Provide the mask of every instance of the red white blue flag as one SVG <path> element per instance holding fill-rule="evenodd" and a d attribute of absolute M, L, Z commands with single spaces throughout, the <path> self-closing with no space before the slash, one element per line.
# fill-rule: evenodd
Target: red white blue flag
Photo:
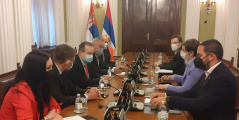
<path fill-rule="evenodd" d="M 99 34 L 96 20 L 94 11 L 93 6 L 93 4 L 91 0 L 91 5 L 89 15 L 88 22 L 86 30 L 87 30 L 86 33 L 86 41 L 92 42 L 93 39 L 100 36 L 99 35 Z"/>
<path fill-rule="evenodd" d="M 115 37 L 114 32 L 112 19 L 111 14 L 109 2 L 109 0 L 107 2 L 107 7 L 105 19 L 103 28 L 102 35 L 109 35 L 111 39 L 111 44 L 112 42 L 111 46 L 114 50 L 116 48 Z"/>

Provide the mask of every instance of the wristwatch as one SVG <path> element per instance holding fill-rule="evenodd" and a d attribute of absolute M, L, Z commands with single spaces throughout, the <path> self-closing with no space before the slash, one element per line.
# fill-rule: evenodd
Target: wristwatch
<path fill-rule="evenodd" d="M 47 117 L 44 117 L 44 120 L 51 120 Z"/>

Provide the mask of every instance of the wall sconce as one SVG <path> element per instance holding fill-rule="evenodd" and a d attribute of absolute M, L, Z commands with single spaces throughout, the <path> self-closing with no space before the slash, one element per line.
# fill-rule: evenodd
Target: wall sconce
<path fill-rule="evenodd" d="M 93 5 L 98 9 L 103 7 L 104 0 L 93 0 Z"/>
<path fill-rule="evenodd" d="M 200 6 L 207 7 L 205 10 L 206 15 L 207 14 L 210 14 L 210 8 L 208 7 L 214 7 L 216 4 L 216 2 L 212 0 L 202 0 L 202 5 Z"/>

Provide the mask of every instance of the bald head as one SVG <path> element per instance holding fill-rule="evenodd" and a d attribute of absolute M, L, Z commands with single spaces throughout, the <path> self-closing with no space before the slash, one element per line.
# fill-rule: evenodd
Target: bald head
<path fill-rule="evenodd" d="M 99 37 L 103 40 L 104 40 L 105 43 L 107 43 L 111 41 L 110 38 L 110 36 L 108 35 L 102 35 Z"/>

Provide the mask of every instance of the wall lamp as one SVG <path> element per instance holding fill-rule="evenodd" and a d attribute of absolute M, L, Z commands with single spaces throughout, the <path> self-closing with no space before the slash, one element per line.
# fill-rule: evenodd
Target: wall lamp
<path fill-rule="evenodd" d="M 207 14 L 210 14 L 210 7 L 214 7 L 216 4 L 215 0 L 214 1 L 212 0 L 201 0 L 202 2 L 201 6 L 206 7 L 207 7 L 205 10 L 206 15 Z"/>
<path fill-rule="evenodd" d="M 102 8 L 104 4 L 103 5 L 104 1 L 105 0 L 93 0 L 93 4 L 97 9 Z"/>

